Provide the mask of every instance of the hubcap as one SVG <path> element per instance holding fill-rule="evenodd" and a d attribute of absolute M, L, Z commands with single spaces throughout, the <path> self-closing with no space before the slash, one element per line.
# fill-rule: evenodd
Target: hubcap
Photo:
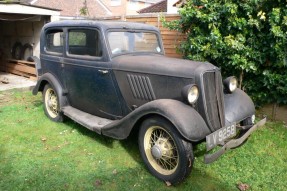
<path fill-rule="evenodd" d="M 154 145 L 151 150 L 152 154 L 154 158 L 159 159 L 162 157 L 162 152 L 159 146 L 158 145 Z"/>
<path fill-rule="evenodd" d="M 149 162 L 154 169 L 160 173 L 164 175 L 169 175 L 173 173 L 177 168 L 179 159 L 178 157 L 178 153 L 176 145 L 172 137 L 166 130 L 161 127 L 157 126 L 153 126 L 148 129 L 145 134 L 144 139 L 144 146 L 146 155 Z"/>
<path fill-rule="evenodd" d="M 152 147 L 151 151 L 154 158 L 159 159 L 163 157 L 172 157 L 173 154 L 172 149 L 173 149 L 170 140 L 169 142 L 167 138 L 159 138 L 156 142 Z"/>

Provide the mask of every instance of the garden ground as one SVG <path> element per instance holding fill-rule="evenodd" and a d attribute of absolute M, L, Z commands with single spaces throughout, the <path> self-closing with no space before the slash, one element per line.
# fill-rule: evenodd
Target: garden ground
<path fill-rule="evenodd" d="M 253 133 L 246 144 L 239 148 L 228 152 L 217 161 L 209 165 L 203 164 L 204 143 L 195 146 L 195 164 L 191 175 L 180 185 L 168 187 L 162 182 L 152 176 L 145 167 L 138 151 L 137 140 L 135 136 L 123 141 L 119 141 L 102 136 L 88 130 L 70 120 L 66 120 L 65 123 L 56 123 L 51 121 L 44 115 L 41 95 L 33 96 L 27 91 L 6 91 L 0 93 L 0 190 L 178 190 L 238 190 L 238 185 L 245 186 L 250 190 L 286 190 L 287 170 L 287 129 L 285 124 L 280 122 L 268 122 L 265 126 Z"/>

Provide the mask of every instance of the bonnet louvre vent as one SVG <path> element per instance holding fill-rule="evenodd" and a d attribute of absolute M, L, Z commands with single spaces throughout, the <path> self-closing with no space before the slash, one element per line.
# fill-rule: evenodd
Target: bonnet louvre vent
<path fill-rule="evenodd" d="M 127 76 L 129 84 L 133 94 L 134 98 L 144 100 L 151 101 L 156 99 L 151 83 L 149 78 L 145 76 L 133 75 L 128 74 Z"/>

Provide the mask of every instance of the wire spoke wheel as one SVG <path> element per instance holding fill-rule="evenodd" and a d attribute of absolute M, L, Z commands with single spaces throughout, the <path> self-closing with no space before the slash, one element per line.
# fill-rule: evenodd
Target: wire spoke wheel
<path fill-rule="evenodd" d="M 52 88 L 49 88 L 45 93 L 45 103 L 47 110 L 48 114 L 53 118 L 57 117 L 59 112 L 58 111 L 58 105 L 57 96 Z"/>
<path fill-rule="evenodd" d="M 139 143 L 139 150 L 144 162 L 148 169 L 153 175 L 162 180 L 170 182 L 171 184 L 175 184 L 181 182 L 191 171 L 193 164 L 193 159 L 192 144 L 183 140 L 181 136 L 174 125 L 164 118 L 157 116 L 146 119 L 142 124 L 139 131 L 139 135 L 138 139 Z"/>
<path fill-rule="evenodd" d="M 60 107 L 59 100 L 57 92 L 53 89 L 51 85 L 47 84 L 44 89 L 43 93 L 43 97 L 44 107 L 45 113 L 51 120 L 59 122 L 59 121 L 63 121 L 63 115 L 64 114 L 60 113 Z"/>
<path fill-rule="evenodd" d="M 144 146 L 146 155 L 152 166 L 154 168 L 159 172 L 162 174 L 166 175 L 170 175 L 171 174 L 175 171 L 178 164 L 178 153 L 177 148 L 171 136 L 167 131 L 162 128 L 158 126 L 154 126 L 150 128 L 149 128 L 146 133 L 144 137 Z"/>

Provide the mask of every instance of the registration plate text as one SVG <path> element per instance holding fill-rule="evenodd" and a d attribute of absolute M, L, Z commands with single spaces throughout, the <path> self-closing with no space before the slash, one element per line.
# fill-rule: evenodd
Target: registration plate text
<path fill-rule="evenodd" d="M 218 130 L 207 136 L 206 135 L 206 139 L 207 151 L 208 151 L 212 149 L 218 145 L 224 143 L 225 140 L 236 135 L 236 125 L 234 122 L 234 124 L 224 127 Z"/>

